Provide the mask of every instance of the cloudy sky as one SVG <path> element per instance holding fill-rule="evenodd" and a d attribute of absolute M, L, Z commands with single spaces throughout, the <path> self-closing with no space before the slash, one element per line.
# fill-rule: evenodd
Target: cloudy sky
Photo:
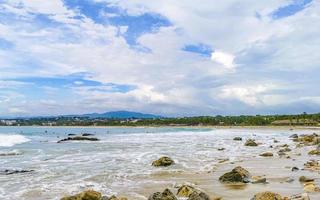
<path fill-rule="evenodd" d="M 0 0 L 0 116 L 19 116 L 73 114 L 122 110 L 136 111 L 170 116 L 264 114 L 285 113 L 320 112 L 320 0 L 202 0 L 198 1 L 190 0 L 45 0 Z"/>

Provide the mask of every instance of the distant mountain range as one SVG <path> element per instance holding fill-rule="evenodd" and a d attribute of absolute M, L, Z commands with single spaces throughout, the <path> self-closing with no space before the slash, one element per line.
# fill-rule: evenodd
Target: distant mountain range
<path fill-rule="evenodd" d="M 114 112 L 96 113 L 87 114 L 79 115 L 75 115 L 73 116 L 79 117 L 99 118 L 112 119 L 110 118 L 117 119 L 133 119 L 131 118 L 140 119 L 149 119 L 158 118 L 162 118 L 162 116 L 150 114 L 141 113 L 137 112 L 123 111 L 112 111 Z M 70 115 L 72 116 L 74 115 Z"/>

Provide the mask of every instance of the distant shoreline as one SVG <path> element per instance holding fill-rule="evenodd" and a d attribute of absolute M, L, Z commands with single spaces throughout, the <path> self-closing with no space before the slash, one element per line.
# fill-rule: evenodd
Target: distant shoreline
<path fill-rule="evenodd" d="M 172 126 L 168 125 L 158 126 L 41 126 L 37 125 L 35 126 L 0 126 L 0 128 L 19 127 L 23 128 L 24 127 L 43 128 L 196 128 L 203 129 L 201 128 L 224 129 L 294 129 L 309 129 L 320 130 L 320 126 L 269 126 L 271 125 L 263 126 L 207 126 L 209 125 L 201 126 Z"/>

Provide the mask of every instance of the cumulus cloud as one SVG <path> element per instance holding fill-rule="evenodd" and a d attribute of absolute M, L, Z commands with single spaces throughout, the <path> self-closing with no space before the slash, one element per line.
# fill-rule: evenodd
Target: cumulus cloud
<path fill-rule="evenodd" d="M 234 62 L 234 58 L 236 58 L 232 55 L 221 51 L 214 51 L 211 56 L 211 59 L 216 62 L 221 64 L 227 68 L 231 69 L 235 67 Z"/>
<path fill-rule="evenodd" d="M 316 85 L 319 85 L 318 71 L 320 64 L 319 50 L 320 2 L 314 1 L 300 12 L 280 19 L 274 19 L 271 14 L 279 8 L 287 5 L 292 1 L 282 0 L 258 1 L 247 0 L 243 1 L 230 0 L 212 4 L 211 0 L 205 0 L 200 4 L 187 0 L 183 1 L 105 0 L 91 1 L 121 10 L 122 12 L 107 14 L 102 11 L 95 14 L 104 19 L 100 21 L 76 8 L 68 8 L 62 0 L 43 1 L 38 0 L 3 1 L 0 7 L 4 17 L 0 17 L 0 37 L 11 44 L 9 48 L 3 49 L 0 42 L 0 94 L 3 98 L 0 102 L 0 114 L 6 115 L 6 107 L 22 107 L 29 111 L 40 110 L 44 113 L 56 114 L 94 112 L 109 110 L 125 109 L 174 115 L 221 114 L 255 112 L 289 112 L 291 111 L 275 108 L 286 103 L 296 105 L 296 110 L 304 110 L 300 103 L 315 102 L 320 93 Z M 133 17 L 146 15 L 158 15 L 170 21 L 170 26 L 157 27 L 155 30 L 147 31 L 137 37 L 136 46 L 129 44 L 124 36 L 130 28 L 130 24 L 109 23 L 113 17 Z M 77 87 L 66 85 L 43 86 L 18 84 L 15 79 L 23 77 L 66 77 L 75 74 L 82 74 L 82 78 L 98 82 L 106 85 L 92 87 L 79 80 L 72 81 Z M 213 51 L 211 58 L 200 54 L 183 51 L 187 44 L 202 44 L 212 47 Z M 109 83 L 134 86 L 131 90 L 120 92 L 105 84 Z M 38 95 L 53 99 L 51 103 L 43 103 L 33 97 Z M 244 110 L 239 109 L 238 102 L 244 105 Z M 319 110 L 319 105 L 315 104 L 314 111 Z M 19 98 L 15 98 L 13 94 L 20 94 Z"/>

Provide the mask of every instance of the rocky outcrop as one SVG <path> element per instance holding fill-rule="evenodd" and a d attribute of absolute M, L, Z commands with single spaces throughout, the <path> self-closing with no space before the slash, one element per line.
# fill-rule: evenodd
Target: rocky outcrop
<path fill-rule="evenodd" d="M 293 134 L 290 136 L 288 137 L 293 139 L 295 138 L 298 138 L 298 134 Z"/>
<path fill-rule="evenodd" d="M 266 184 L 267 183 L 267 179 L 262 177 L 252 177 L 252 179 L 251 183 L 254 184 Z"/>
<path fill-rule="evenodd" d="M 303 190 L 306 192 L 320 192 L 320 188 L 317 186 L 316 186 L 314 182 L 307 182 L 303 184 L 305 185 L 304 186 Z"/>
<path fill-rule="evenodd" d="M 166 189 L 161 193 L 162 192 L 157 192 L 149 196 L 148 200 L 177 200 L 177 199 L 173 193 L 168 189 Z"/>
<path fill-rule="evenodd" d="M 8 175 L 17 174 L 30 173 L 35 171 L 33 170 L 15 170 L 5 169 L 7 170 L 0 171 L 0 175 Z"/>
<path fill-rule="evenodd" d="M 95 134 L 88 133 L 84 133 L 81 135 L 85 137 L 89 136 L 93 136 Z"/>
<path fill-rule="evenodd" d="M 255 194 L 253 198 L 250 200 L 282 200 L 281 194 L 280 196 L 279 194 L 267 191 L 268 192 L 263 192 Z"/>
<path fill-rule="evenodd" d="M 175 163 L 174 162 L 170 157 L 169 157 L 165 156 L 160 158 L 159 159 L 152 162 L 152 166 L 158 167 L 162 166 L 167 167 L 165 166 L 169 166 Z"/>
<path fill-rule="evenodd" d="M 67 141 L 99 141 L 99 140 L 98 138 L 88 137 L 78 136 L 74 136 L 76 137 L 68 137 L 64 139 L 58 141 L 57 143 L 59 143 Z"/>
<path fill-rule="evenodd" d="M 239 166 L 235 168 L 230 172 L 228 172 L 219 177 L 219 181 L 223 183 L 248 183 L 251 176 L 249 172 L 243 168 Z"/>
<path fill-rule="evenodd" d="M 284 148 L 279 150 L 278 153 L 290 152 L 292 150 L 290 148 L 286 147 Z"/>
<path fill-rule="evenodd" d="M 206 193 L 199 191 L 195 191 L 189 196 L 188 200 L 210 200 L 210 198 Z"/>
<path fill-rule="evenodd" d="M 88 190 L 83 192 L 82 192 L 78 194 L 70 196 L 67 196 L 60 199 L 62 200 L 101 200 L 103 199 L 101 193 L 99 192 L 97 192 L 93 190 Z"/>
<path fill-rule="evenodd" d="M 265 157 L 272 157 L 273 155 L 274 154 L 270 152 L 267 152 L 260 154 L 260 156 Z"/>
<path fill-rule="evenodd" d="M 119 198 L 114 195 L 112 195 L 112 196 L 108 198 L 109 197 L 104 197 L 105 199 L 102 198 L 102 200 L 129 200 L 127 198 L 123 197 L 119 197 Z"/>
<path fill-rule="evenodd" d="M 254 141 L 256 140 L 250 139 L 249 139 L 245 142 L 245 146 L 258 146 L 258 144 Z"/>

